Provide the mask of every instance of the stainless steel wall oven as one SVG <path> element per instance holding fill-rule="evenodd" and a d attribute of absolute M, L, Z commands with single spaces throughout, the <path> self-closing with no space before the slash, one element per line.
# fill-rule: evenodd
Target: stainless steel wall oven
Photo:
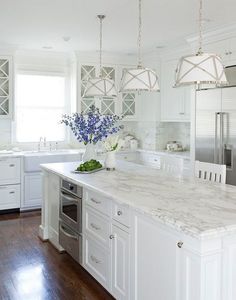
<path fill-rule="evenodd" d="M 60 210 L 59 233 L 59 243 L 76 261 L 81 262 L 82 256 L 82 203 L 83 189 L 79 186 L 66 180 L 61 180 L 60 203 Z"/>

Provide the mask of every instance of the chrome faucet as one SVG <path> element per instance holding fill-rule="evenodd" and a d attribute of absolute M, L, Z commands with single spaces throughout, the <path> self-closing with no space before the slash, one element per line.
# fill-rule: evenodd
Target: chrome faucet
<path fill-rule="evenodd" d="M 41 142 L 43 142 L 43 137 L 40 137 L 39 140 L 38 147 L 38 151 L 41 151 Z"/>
<path fill-rule="evenodd" d="M 47 144 L 46 137 L 44 137 L 43 142 L 44 148 L 46 148 Z"/>

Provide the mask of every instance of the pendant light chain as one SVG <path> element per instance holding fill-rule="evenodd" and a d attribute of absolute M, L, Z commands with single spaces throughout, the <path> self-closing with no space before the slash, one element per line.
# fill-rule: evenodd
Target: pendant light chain
<path fill-rule="evenodd" d="M 201 54 L 202 52 L 202 0 L 199 0 L 199 45 L 198 54 Z"/>
<path fill-rule="evenodd" d="M 139 0 L 139 24 L 138 41 L 138 67 L 141 67 L 142 64 L 141 53 L 142 35 L 142 7 L 141 0 Z"/>
<path fill-rule="evenodd" d="M 100 59 L 99 64 L 100 62 L 99 70 L 101 71 L 99 71 L 101 78 L 102 76 L 102 37 L 103 39 L 102 32 L 102 23 L 105 16 L 101 15 L 99 16 L 100 22 L 100 54 L 99 61 Z"/>

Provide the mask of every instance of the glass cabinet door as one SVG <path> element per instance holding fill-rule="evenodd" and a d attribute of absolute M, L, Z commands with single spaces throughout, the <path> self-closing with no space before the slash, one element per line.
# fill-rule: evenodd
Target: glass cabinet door
<path fill-rule="evenodd" d="M 0 59 L 0 116 L 5 116 L 9 115 L 10 111 L 10 83 L 9 74 L 10 68 L 9 63 L 10 65 L 9 59 L 1 58 Z"/>

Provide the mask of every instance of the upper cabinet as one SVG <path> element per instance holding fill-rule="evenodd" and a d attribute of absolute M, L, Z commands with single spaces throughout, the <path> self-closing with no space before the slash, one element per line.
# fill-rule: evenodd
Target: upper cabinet
<path fill-rule="evenodd" d="M 234 38 L 222 39 L 217 41 L 206 44 L 203 46 L 203 50 L 206 52 L 210 52 L 218 54 L 222 59 L 225 66 L 232 65 L 236 63 L 236 37 Z"/>
<path fill-rule="evenodd" d="M 167 61 L 163 61 L 161 68 L 161 121 L 166 122 L 186 122 L 190 121 L 190 111 L 191 91 L 191 87 L 182 87 L 174 88 L 175 80 L 175 71 L 177 66 L 178 60 L 171 60 Z"/>
<path fill-rule="evenodd" d="M 99 77 L 99 65 L 86 63 L 79 66 L 80 73 L 79 80 L 79 99 L 78 103 L 79 111 L 87 112 L 91 105 L 95 105 L 100 111 L 104 115 L 108 114 L 112 114 L 123 115 L 125 120 L 136 120 L 136 95 L 133 93 L 119 93 L 119 87 L 124 67 L 120 66 L 106 66 L 108 65 L 102 67 L 102 76 L 113 79 L 115 82 L 116 87 L 119 95 L 115 98 L 104 97 L 101 99 L 97 97 L 84 97 L 84 93 L 87 81 L 91 78 Z"/>
<path fill-rule="evenodd" d="M 12 58 L 7 56 L 0 56 L 0 118 L 8 118 L 12 116 Z"/>

